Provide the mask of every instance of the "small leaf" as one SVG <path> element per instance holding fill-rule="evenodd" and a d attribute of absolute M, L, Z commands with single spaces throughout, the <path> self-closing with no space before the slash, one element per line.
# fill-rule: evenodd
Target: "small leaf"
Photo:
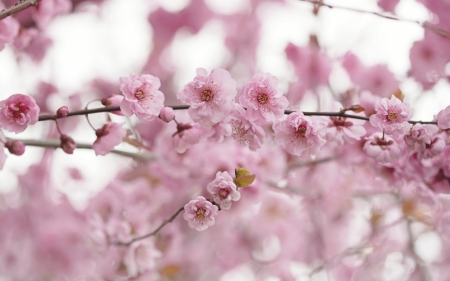
<path fill-rule="evenodd" d="M 235 171 L 235 177 L 238 178 L 238 177 L 243 176 L 250 175 L 250 171 L 248 169 L 244 168 L 236 168 Z"/>
<path fill-rule="evenodd" d="M 399 100 L 404 101 L 405 96 L 404 95 L 400 89 L 397 89 L 392 95 L 398 98 Z"/>
<path fill-rule="evenodd" d="M 358 105 L 352 105 L 349 107 L 349 111 L 350 110 L 354 112 L 357 113 L 365 111 L 365 108 L 357 104 Z"/>
<path fill-rule="evenodd" d="M 255 175 L 243 175 L 245 176 L 240 176 L 235 179 L 235 184 L 239 187 L 244 187 L 248 186 L 253 183 L 255 179 Z"/>

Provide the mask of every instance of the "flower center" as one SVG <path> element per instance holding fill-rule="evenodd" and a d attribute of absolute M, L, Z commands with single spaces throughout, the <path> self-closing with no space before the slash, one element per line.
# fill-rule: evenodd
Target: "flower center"
<path fill-rule="evenodd" d="M 199 208 L 196 213 L 197 217 L 197 218 L 202 219 L 204 217 L 206 210 L 203 208 Z"/>
<path fill-rule="evenodd" d="M 213 98 L 213 94 L 211 90 L 204 90 L 201 94 L 201 100 L 204 101 L 208 102 Z"/>
<path fill-rule="evenodd" d="M 300 125 L 297 129 L 295 133 L 296 138 L 301 139 L 299 138 L 304 138 L 306 133 L 307 129 L 305 125 Z"/>
<path fill-rule="evenodd" d="M 393 122 L 395 122 L 397 119 L 396 113 L 389 113 L 387 116 L 388 121 Z"/>
<path fill-rule="evenodd" d="M 16 119 L 22 118 L 22 114 L 27 114 L 29 110 L 29 106 L 28 108 L 24 103 L 20 102 L 16 104 L 14 105 L 16 106 L 10 106 L 9 111 L 13 118 Z"/>
<path fill-rule="evenodd" d="M 260 104 L 264 104 L 267 103 L 268 99 L 268 98 L 267 94 L 263 93 L 260 93 L 257 97 L 257 99 Z"/>
<path fill-rule="evenodd" d="M 144 95 L 143 91 L 140 90 L 135 93 L 135 97 L 140 100 L 144 99 L 145 95 Z"/>
<path fill-rule="evenodd" d="M 219 196 L 222 198 L 227 198 L 229 193 L 228 190 L 224 189 L 221 189 L 219 192 Z"/>

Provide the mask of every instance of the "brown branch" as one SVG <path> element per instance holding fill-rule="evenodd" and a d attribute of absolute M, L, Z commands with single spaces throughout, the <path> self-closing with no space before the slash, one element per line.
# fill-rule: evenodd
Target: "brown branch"
<path fill-rule="evenodd" d="M 333 8 L 338 9 L 346 10 L 359 13 L 370 14 L 383 18 L 391 20 L 407 22 L 417 24 L 424 28 L 434 32 L 440 35 L 445 37 L 450 38 L 450 31 L 441 28 L 426 22 L 422 22 L 415 20 L 393 16 L 388 15 L 377 12 L 362 10 L 354 8 L 327 4 L 317 0 L 298 0 L 298 1 L 311 3 L 318 6 L 321 6 L 333 9 Z"/>
<path fill-rule="evenodd" d="M 330 116 L 348 118 L 369 121 L 369 118 L 364 116 L 351 115 L 340 112 L 302 112 L 306 116 Z M 93 109 L 86 110 L 82 110 L 70 112 L 67 116 L 87 115 L 88 114 L 105 112 L 120 111 L 120 106 L 114 107 L 105 107 Z M 55 115 L 41 115 L 38 121 L 42 121 L 53 120 L 61 118 L 67 118 L 65 117 L 58 117 Z M 424 124 L 432 124 L 437 125 L 437 122 L 431 121 L 407 121 L 411 124 L 415 124 L 417 123 Z M 167 106 L 177 110 L 184 110 L 189 108 L 189 105 L 182 105 L 178 106 Z M 297 112 L 292 110 L 285 110 L 284 113 L 288 115 L 292 113 Z"/>
<path fill-rule="evenodd" d="M 55 149 L 60 147 L 60 140 L 56 139 L 44 140 L 34 140 L 14 139 L 8 138 L 8 142 L 9 141 L 19 140 L 27 146 L 31 146 L 47 148 L 55 148 Z M 146 162 L 147 161 L 151 161 L 156 159 L 155 155 L 147 153 L 136 153 L 119 150 L 113 150 L 109 152 L 123 156 Z M 90 144 L 77 143 L 77 149 L 93 149 L 92 145 Z"/>
<path fill-rule="evenodd" d="M 36 6 L 41 0 L 19 0 L 17 3 L 12 6 L 5 8 L 0 11 L 0 20 L 17 13 L 28 8 L 32 6 Z"/>
<path fill-rule="evenodd" d="M 128 246 L 132 244 L 132 243 L 155 235 L 166 225 L 171 222 L 183 211 L 184 211 L 184 206 L 183 206 L 173 215 L 168 219 L 163 221 L 163 223 L 156 229 L 152 232 L 142 236 L 134 238 L 128 242 L 127 243 L 117 242 L 116 241 L 115 245 L 124 246 Z"/>

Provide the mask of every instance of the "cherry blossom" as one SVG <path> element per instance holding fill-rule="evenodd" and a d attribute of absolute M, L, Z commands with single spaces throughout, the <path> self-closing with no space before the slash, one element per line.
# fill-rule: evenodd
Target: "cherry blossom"
<path fill-rule="evenodd" d="M 20 25 L 16 19 L 12 17 L 7 17 L 7 18 L 0 20 L 0 52 L 5 46 L 5 44 L 9 44 L 13 43 L 19 32 Z M 4 7 L 1 2 L 0 5 L 0 10 L 4 8 Z"/>
<path fill-rule="evenodd" d="M 355 119 L 350 120 L 344 117 L 329 117 L 329 120 L 325 137 L 326 140 L 330 142 L 335 142 L 339 145 L 343 145 L 345 143 L 353 143 L 359 140 L 366 135 L 366 131 L 363 126 L 366 121 Z M 334 102 L 332 106 L 332 111 L 338 111 L 344 108 L 339 102 Z"/>
<path fill-rule="evenodd" d="M 127 133 L 125 129 L 123 129 L 121 124 L 116 123 L 112 122 L 107 122 L 101 129 L 96 130 L 96 134 L 97 138 L 93 144 L 93 148 L 97 156 L 98 155 L 105 155 L 115 148 L 115 146 L 121 143 L 123 138 L 125 137 Z"/>
<path fill-rule="evenodd" d="M 115 94 L 101 99 L 101 103 L 105 106 L 110 107 L 120 106 L 123 100 L 124 100 L 124 96 L 120 95 L 115 95 Z M 124 116 L 124 113 L 120 110 L 116 111 L 111 111 L 111 113 L 122 116 Z"/>
<path fill-rule="evenodd" d="M 15 94 L 4 100 L 0 102 L 0 127 L 11 132 L 18 133 L 22 132 L 26 129 L 28 125 L 33 125 L 38 121 L 39 113 L 40 109 L 32 97 L 21 94 Z"/>
<path fill-rule="evenodd" d="M 322 146 L 326 143 L 325 136 L 326 130 L 324 124 L 320 122 L 315 118 L 307 117 L 300 111 L 287 115 L 287 118 L 274 124 L 273 128 L 275 132 L 275 143 L 282 146 L 289 153 L 299 156 L 314 156 L 318 154 Z"/>
<path fill-rule="evenodd" d="M 437 123 L 439 128 L 443 130 L 445 130 L 450 129 L 450 106 L 447 106 L 447 107 L 439 112 L 437 116 Z"/>
<path fill-rule="evenodd" d="M 22 155 L 25 151 L 25 146 L 23 142 L 16 140 L 12 141 L 10 141 L 6 142 L 4 146 L 8 149 L 11 154 L 19 156 Z"/>
<path fill-rule="evenodd" d="M 54 17 L 60 14 L 69 12 L 72 8 L 72 2 L 69 0 L 43 0 L 39 2 L 34 14 L 33 13 L 33 17 L 40 29 L 44 29 L 50 22 Z"/>
<path fill-rule="evenodd" d="M 211 193 L 214 197 L 214 201 L 219 205 L 221 209 L 226 210 L 230 208 L 232 201 L 238 201 L 241 196 L 234 182 L 232 177 L 226 172 L 217 172 L 215 180 L 214 180 L 207 185 L 207 189 L 209 193 Z"/>
<path fill-rule="evenodd" d="M 257 74 L 244 86 L 243 95 L 239 97 L 240 104 L 247 108 L 247 115 L 248 119 L 257 123 L 271 123 L 284 116 L 284 111 L 287 107 L 289 103 L 282 91 L 278 86 L 278 79 L 274 76 L 266 73 L 264 74 Z"/>
<path fill-rule="evenodd" d="M 218 215 L 218 207 L 214 205 L 201 196 L 197 196 L 194 200 L 192 200 L 187 204 L 185 205 L 184 210 L 185 211 L 183 215 L 184 219 L 188 222 L 189 227 L 197 230 L 198 231 L 202 231 L 215 224 L 215 220 L 214 217 Z"/>
<path fill-rule="evenodd" d="M 124 258 L 124 262 L 127 268 L 129 276 L 136 276 L 147 271 L 152 270 L 156 267 L 155 259 L 161 257 L 161 252 L 156 249 L 152 240 L 147 240 L 145 241 L 139 241 L 131 245 L 128 250 Z"/>
<path fill-rule="evenodd" d="M 202 140 L 214 134 L 214 131 L 208 128 L 206 128 L 197 123 L 191 125 L 187 124 L 178 124 L 179 131 L 174 135 L 172 139 L 173 141 L 173 145 L 178 153 L 183 153 L 194 145 L 198 143 Z"/>
<path fill-rule="evenodd" d="M 70 136 L 66 135 L 61 135 L 60 138 L 60 142 L 61 140 L 60 146 L 65 153 L 69 154 L 73 154 L 73 152 L 76 148 L 77 146 L 75 142 Z"/>
<path fill-rule="evenodd" d="M 168 107 L 164 107 L 160 112 L 159 114 L 159 118 L 162 120 L 167 123 L 171 122 L 175 117 L 175 114 L 172 108 Z"/>
<path fill-rule="evenodd" d="M 391 96 L 391 99 L 383 98 L 381 101 L 377 102 L 375 109 L 376 113 L 370 116 L 370 124 L 375 127 L 382 129 L 386 134 L 391 135 L 395 138 L 405 135 L 411 127 L 407 121 L 411 119 L 413 113 L 411 109 L 408 104 L 401 101 L 395 96 Z"/>
<path fill-rule="evenodd" d="M 231 115 L 229 121 L 231 125 L 231 135 L 235 140 L 241 144 L 246 145 L 250 148 L 250 150 L 254 151 L 260 148 L 264 140 L 265 134 L 263 128 L 254 122 L 250 121 L 247 117 L 247 113 L 242 107 L 237 105 Z"/>
<path fill-rule="evenodd" d="M 401 155 L 402 151 L 400 147 L 396 141 L 391 138 L 387 136 L 381 137 L 381 133 L 375 133 L 368 137 L 364 145 L 364 149 L 369 157 L 373 158 L 377 161 L 381 163 L 391 163 L 397 161 Z"/>
<path fill-rule="evenodd" d="M 433 135 L 437 133 L 438 129 L 436 125 L 423 125 L 419 123 L 413 125 L 408 134 L 404 136 L 405 143 L 408 145 L 409 149 L 414 151 L 421 152 L 425 151 L 428 145 L 430 145 L 433 139 Z"/>
<path fill-rule="evenodd" d="M 158 90 L 161 85 L 159 78 L 153 76 L 148 74 L 140 75 L 131 72 L 130 77 L 120 77 L 120 89 L 125 96 L 120 105 L 122 112 L 127 116 L 136 115 L 136 117 L 142 120 L 149 121 L 153 120 L 158 116 L 160 111 L 164 106 L 164 94 Z"/>
<path fill-rule="evenodd" d="M 220 68 L 213 69 L 209 75 L 208 75 L 206 70 L 202 68 L 197 68 L 197 76 L 182 89 L 178 92 L 177 96 L 181 101 L 190 105 L 188 112 L 191 118 L 195 121 L 207 125 L 213 125 L 225 119 L 231 111 L 233 107 L 233 101 L 237 93 L 236 88 L 236 82 L 231 77 L 229 72 Z"/>

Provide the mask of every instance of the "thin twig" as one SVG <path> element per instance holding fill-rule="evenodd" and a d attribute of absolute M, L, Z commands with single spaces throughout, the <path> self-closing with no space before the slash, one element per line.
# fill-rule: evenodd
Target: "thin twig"
<path fill-rule="evenodd" d="M 339 117 L 355 119 L 369 121 L 369 118 L 364 116 L 351 115 L 340 112 L 302 112 L 306 116 L 328 116 L 333 117 L 331 116 Z M 118 106 L 114 107 L 105 107 L 93 109 L 86 110 L 82 110 L 70 112 L 67 116 L 87 115 L 88 114 L 106 112 L 119 111 L 121 107 Z M 57 119 L 62 118 L 55 115 L 41 115 L 38 121 L 44 121 Z M 431 121 L 407 121 L 411 124 L 415 124 L 417 123 L 424 124 L 437 124 L 437 122 Z M 189 105 L 182 105 L 178 106 L 167 106 L 177 110 L 184 110 L 189 108 Z M 285 110 L 284 113 L 288 115 L 292 113 L 297 112 L 292 110 Z"/>
<path fill-rule="evenodd" d="M 184 206 L 183 206 L 173 215 L 168 219 L 163 221 L 163 223 L 156 229 L 152 232 L 142 236 L 134 238 L 128 242 L 127 243 L 117 242 L 114 244 L 121 246 L 128 246 L 132 244 L 132 243 L 155 235 L 166 225 L 171 222 L 183 211 L 184 211 Z"/>
<path fill-rule="evenodd" d="M 339 9 L 346 10 L 359 13 L 370 14 L 383 18 L 391 20 L 407 22 L 417 24 L 424 28 L 434 32 L 440 35 L 445 37 L 450 38 L 450 31 L 441 28 L 426 22 L 422 22 L 415 20 L 394 16 L 387 15 L 377 12 L 362 10 L 355 8 L 340 6 L 333 5 L 327 4 L 317 0 L 298 0 L 298 1 L 311 3 L 315 5 L 326 7 L 331 9 L 336 8 L 334 9 Z"/>
<path fill-rule="evenodd" d="M 9 141 L 19 140 L 27 146 L 31 146 L 49 148 L 60 148 L 60 140 L 56 139 L 45 140 L 17 139 L 12 139 L 8 138 L 8 142 Z M 136 153 L 119 150 L 113 150 L 109 152 L 123 156 L 128 157 L 145 162 L 155 160 L 156 156 L 152 154 L 146 153 Z M 93 149 L 93 146 L 91 144 L 77 143 L 77 148 L 82 149 Z"/>
<path fill-rule="evenodd" d="M 41 0 L 19 0 L 17 3 L 12 6 L 5 8 L 0 11 L 0 20 L 17 13 L 28 8 L 32 6 L 36 6 Z"/>

